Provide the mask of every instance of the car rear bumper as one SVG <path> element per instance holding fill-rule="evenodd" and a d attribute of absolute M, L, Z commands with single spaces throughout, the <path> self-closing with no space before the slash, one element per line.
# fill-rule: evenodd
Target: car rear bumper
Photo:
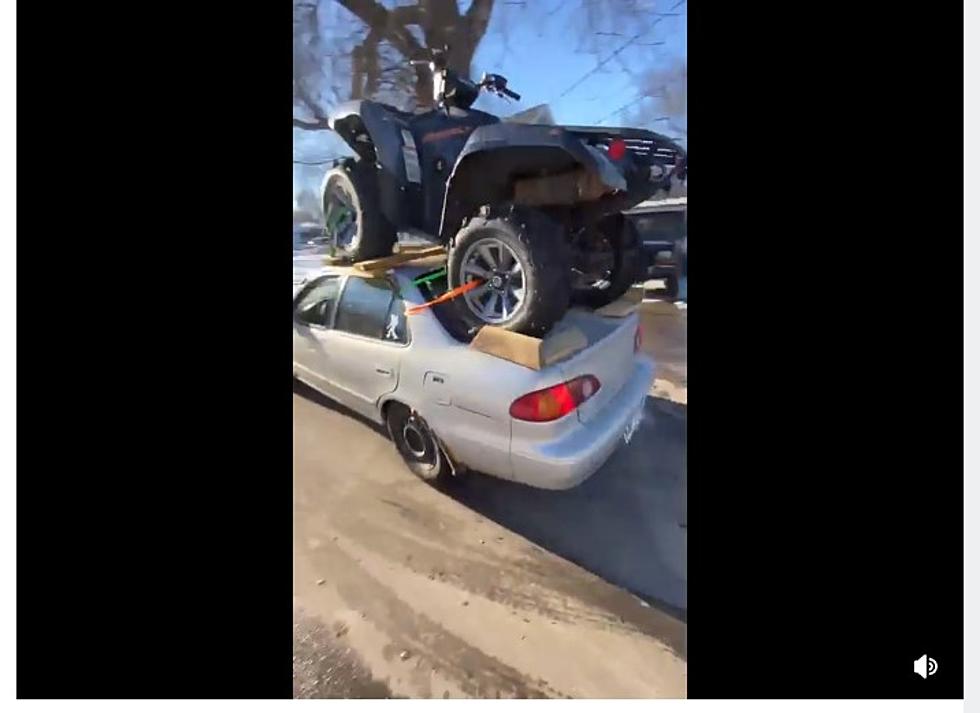
<path fill-rule="evenodd" d="M 559 490 L 571 488 L 579 484 L 600 468 L 618 447 L 625 445 L 624 433 L 635 417 L 642 416 L 645 400 L 654 378 L 655 366 L 651 358 L 641 355 L 635 359 L 633 372 L 630 378 L 613 400 L 587 423 L 578 423 L 558 439 L 545 442 L 513 441 L 511 445 L 511 457 L 514 480 L 539 488 Z"/>

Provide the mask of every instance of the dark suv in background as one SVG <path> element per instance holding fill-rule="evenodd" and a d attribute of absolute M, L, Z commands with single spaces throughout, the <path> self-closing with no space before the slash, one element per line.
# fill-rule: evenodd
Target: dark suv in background
<path fill-rule="evenodd" d="M 644 263 L 637 280 L 661 279 L 665 281 L 668 296 L 675 301 L 679 296 L 681 278 L 686 276 L 686 266 L 687 196 L 645 201 L 625 214 L 637 230 L 644 248 Z"/>

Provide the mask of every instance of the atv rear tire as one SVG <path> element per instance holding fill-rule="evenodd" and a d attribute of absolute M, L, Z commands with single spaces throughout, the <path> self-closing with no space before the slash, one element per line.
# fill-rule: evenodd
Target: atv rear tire
<path fill-rule="evenodd" d="M 487 324 L 538 337 L 545 335 L 567 310 L 571 294 L 571 276 L 570 253 L 562 226 L 540 212 L 528 208 L 508 205 L 496 210 L 488 211 L 470 220 L 456 236 L 449 254 L 447 267 L 450 287 L 455 288 L 473 279 L 483 279 L 485 283 L 453 300 L 459 315 L 474 331 Z M 497 267 L 476 256 L 489 246 L 492 256 L 499 260 Z M 488 312 L 500 312 L 491 316 L 479 313 L 481 301 Z M 485 273 L 482 278 L 472 278 L 480 272 Z"/>
<path fill-rule="evenodd" d="M 342 165 L 330 170 L 325 177 L 323 195 L 323 211 L 327 234 L 331 238 L 336 256 L 358 261 L 386 256 L 390 254 L 396 239 L 396 232 L 394 227 L 381 212 L 376 168 L 365 161 L 347 161 Z M 343 230 L 331 225 L 337 222 L 337 211 L 346 212 L 353 220 L 354 225 L 351 232 L 351 220 L 342 221 Z"/>
<path fill-rule="evenodd" d="M 597 229 L 610 241 L 613 251 L 613 269 L 603 282 L 587 288 L 574 289 L 572 297 L 572 303 L 593 309 L 597 309 L 622 297 L 640 276 L 642 249 L 636 227 L 622 214 L 609 216 L 598 223 Z"/>

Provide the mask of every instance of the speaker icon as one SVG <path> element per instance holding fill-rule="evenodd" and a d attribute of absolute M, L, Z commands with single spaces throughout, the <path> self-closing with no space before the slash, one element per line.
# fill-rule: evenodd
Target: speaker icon
<path fill-rule="evenodd" d="M 913 671 L 924 679 L 935 674 L 938 668 L 937 660 L 924 654 L 913 662 Z"/>

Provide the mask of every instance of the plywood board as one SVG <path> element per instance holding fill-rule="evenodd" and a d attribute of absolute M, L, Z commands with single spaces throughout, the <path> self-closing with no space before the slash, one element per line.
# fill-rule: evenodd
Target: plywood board
<path fill-rule="evenodd" d="M 416 254 L 422 251 L 431 249 L 435 247 L 441 247 L 437 245 L 425 244 L 410 244 L 396 243 L 393 247 L 393 254 Z"/>
<path fill-rule="evenodd" d="M 445 247 L 440 246 L 436 246 L 404 253 L 400 253 L 380 258 L 355 263 L 355 267 L 364 271 L 385 270 L 423 258 L 432 258 L 446 255 Z"/>
<path fill-rule="evenodd" d="M 375 278 L 383 277 L 387 274 L 387 270 L 381 269 L 366 270 L 354 265 L 341 263 L 337 264 L 324 263 L 330 268 L 330 272 L 334 274 L 338 274 L 355 275 L 360 277 Z"/>

